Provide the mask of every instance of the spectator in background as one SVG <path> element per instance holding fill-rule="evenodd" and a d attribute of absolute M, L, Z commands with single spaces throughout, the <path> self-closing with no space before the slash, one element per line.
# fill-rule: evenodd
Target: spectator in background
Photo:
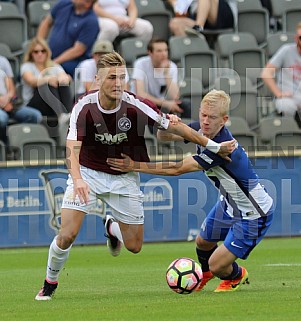
<path fill-rule="evenodd" d="M 76 66 L 82 61 L 90 57 L 91 48 L 97 37 L 99 30 L 97 18 L 92 8 L 95 0 L 60 0 L 52 9 L 50 14 L 43 19 L 38 29 L 37 36 L 46 39 L 51 28 L 51 33 L 49 39 L 49 45 L 52 52 L 52 58 L 56 63 L 61 64 L 66 72 L 73 77 Z"/>
<path fill-rule="evenodd" d="M 197 34 L 201 33 L 205 29 L 209 29 L 213 30 L 218 29 L 234 28 L 237 22 L 238 11 L 236 0 L 175 0 L 174 3 L 175 17 L 171 20 L 169 25 L 172 32 L 175 36 L 183 36 L 187 33 Z"/>
<path fill-rule="evenodd" d="M 143 37 L 144 40 L 149 41 L 152 37 L 153 32 L 153 28 L 152 24 L 148 21 L 137 17 L 138 13 L 137 7 L 134 0 L 125 0 L 121 1 L 117 0 L 98 0 L 94 6 L 94 10 L 96 14 L 100 17 L 99 20 L 100 32 L 97 38 L 102 40 L 104 39 L 113 42 L 117 36 L 125 34 L 130 34 L 139 37 Z"/>
<path fill-rule="evenodd" d="M 69 86 L 71 78 L 60 65 L 51 60 L 51 52 L 47 43 L 43 38 L 33 38 L 24 56 L 24 62 L 21 67 L 21 74 L 23 87 L 22 90 L 23 99 L 25 104 L 38 110 L 45 116 L 55 116 L 59 117 L 59 121 L 63 122 L 69 120 L 69 114 L 72 108 L 73 103 L 70 88 Z"/>
<path fill-rule="evenodd" d="M 262 72 L 261 76 L 265 84 L 271 91 L 275 97 L 275 103 L 276 111 L 284 116 L 294 117 L 301 128 L 300 114 L 301 116 L 301 93 L 300 89 L 301 73 L 301 22 L 296 25 L 295 43 L 282 45 L 280 49 L 275 54 L 268 62 Z M 276 80 L 274 79 L 276 74 Z"/>
<path fill-rule="evenodd" d="M 77 98 L 82 95 L 89 91 L 94 90 L 99 88 L 95 80 L 97 73 L 97 64 L 99 60 L 103 54 L 109 53 L 114 51 L 113 45 L 110 41 L 106 40 L 97 40 L 93 46 L 92 51 L 92 58 L 85 60 L 79 64 L 76 70 L 76 78 L 75 76 L 76 88 L 77 88 L 76 93 Z M 127 72 L 126 77 L 126 90 L 128 90 L 129 77 Z"/>
<path fill-rule="evenodd" d="M 168 59 L 168 44 L 166 40 L 157 38 L 159 39 L 152 39 L 149 43 L 147 48 L 148 50 L 148 56 L 138 58 L 134 63 L 134 67 L 132 76 L 134 83 L 134 90 L 138 96 L 148 99 L 154 103 L 165 112 L 173 113 L 177 113 L 186 118 L 190 118 L 190 105 L 186 103 L 182 103 L 179 99 L 178 72 L 176 64 Z"/>
<path fill-rule="evenodd" d="M 7 144 L 6 129 L 10 118 L 14 119 L 16 122 L 25 123 L 40 123 L 42 120 L 42 116 L 39 111 L 29 107 L 25 106 L 21 106 L 17 107 L 15 104 L 16 98 L 17 100 L 15 86 L 13 78 L 14 77 L 12 69 L 10 64 L 6 57 L 0 56 L 0 140 Z"/>

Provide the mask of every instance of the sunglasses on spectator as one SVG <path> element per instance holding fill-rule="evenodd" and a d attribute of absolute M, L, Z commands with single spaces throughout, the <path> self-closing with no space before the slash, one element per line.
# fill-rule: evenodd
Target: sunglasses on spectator
<path fill-rule="evenodd" d="M 31 52 L 35 54 L 42 53 L 46 53 L 46 50 L 44 49 L 40 50 L 34 50 Z"/>

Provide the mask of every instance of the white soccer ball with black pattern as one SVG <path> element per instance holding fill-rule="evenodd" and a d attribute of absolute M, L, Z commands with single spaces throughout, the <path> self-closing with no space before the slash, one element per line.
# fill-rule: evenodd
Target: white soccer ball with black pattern
<path fill-rule="evenodd" d="M 178 258 L 171 263 L 168 268 L 166 272 L 166 278 L 168 286 L 175 292 L 181 294 L 189 294 L 196 290 L 201 282 L 203 277 L 201 266 L 191 258 Z"/>

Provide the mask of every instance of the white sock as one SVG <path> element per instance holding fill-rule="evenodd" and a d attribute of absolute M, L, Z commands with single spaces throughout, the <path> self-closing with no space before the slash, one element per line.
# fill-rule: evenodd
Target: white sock
<path fill-rule="evenodd" d="M 117 222 L 112 222 L 110 226 L 110 233 L 117 238 L 120 242 L 124 243 L 123 240 L 123 239 L 119 225 Z"/>
<path fill-rule="evenodd" d="M 64 264 L 68 258 L 70 249 L 71 249 L 72 245 L 68 248 L 64 250 L 59 248 L 57 245 L 56 241 L 57 235 L 52 242 L 49 249 L 48 261 L 47 266 L 46 273 L 46 277 L 47 281 L 53 282 L 57 282 L 59 274 L 64 265 Z"/>

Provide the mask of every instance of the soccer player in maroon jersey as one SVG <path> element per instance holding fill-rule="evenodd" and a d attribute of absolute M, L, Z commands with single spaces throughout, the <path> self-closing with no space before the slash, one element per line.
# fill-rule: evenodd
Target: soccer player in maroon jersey
<path fill-rule="evenodd" d="M 130 252 L 137 253 L 141 250 L 143 239 L 144 217 L 143 208 L 143 194 L 140 189 L 139 174 L 134 172 L 128 173 L 121 173 L 110 168 L 106 161 L 108 157 L 115 158 L 121 158 L 122 153 L 130 156 L 134 161 L 149 162 L 144 136 L 145 126 L 151 125 L 184 137 L 188 140 L 201 145 L 225 157 L 235 149 L 236 140 L 218 144 L 201 135 L 196 131 L 184 124 L 174 115 L 163 115 L 156 106 L 149 101 L 137 98 L 134 94 L 124 91 L 125 85 L 126 68 L 124 59 L 115 52 L 103 55 L 99 61 L 97 79 L 100 88 L 84 96 L 76 103 L 72 111 L 66 145 L 67 151 L 67 166 L 70 173 L 62 205 L 61 222 L 61 230 L 50 245 L 45 281 L 43 286 L 34 299 L 39 300 L 50 300 L 58 285 L 58 276 L 68 256 L 72 245 L 80 229 L 84 217 L 95 205 L 98 198 L 110 206 L 111 215 L 107 215 L 105 226 L 108 239 L 107 243 L 112 255 L 118 256 L 122 243 Z"/>

